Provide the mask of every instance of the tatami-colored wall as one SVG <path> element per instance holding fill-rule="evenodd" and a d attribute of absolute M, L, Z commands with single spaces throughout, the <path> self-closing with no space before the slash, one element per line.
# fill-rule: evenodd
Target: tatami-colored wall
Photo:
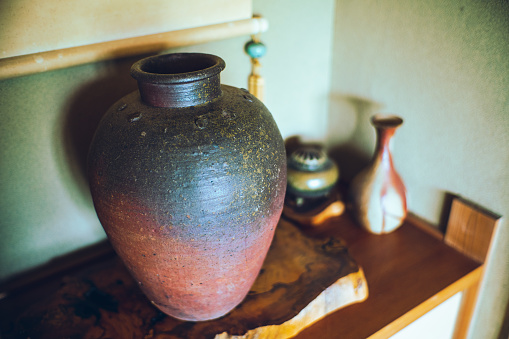
<path fill-rule="evenodd" d="M 509 60 L 509 5 L 502 1 L 481 2 L 452 0 L 415 1 L 283 0 L 254 0 L 254 10 L 269 19 L 271 29 L 262 36 L 268 47 L 268 54 L 262 59 L 266 88 L 266 102 L 285 137 L 297 135 L 326 142 L 337 157 L 346 180 L 363 165 L 372 153 L 374 136 L 368 121 L 372 113 L 381 109 L 400 115 L 406 120 L 395 139 L 394 158 L 410 192 L 410 210 L 434 223 L 438 223 L 445 192 L 459 194 L 505 216 L 509 215 L 509 170 Z M 104 234 L 95 215 L 83 173 L 87 144 L 101 114 L 117 99 L 135 89 L 136 84 L 128 75 L 129 65 L 138 58 L 80 66 L 0 82 L 0 275 L 3 279 L 69 252 L 104 239 Z M 488 275 L 481 298 L 481 307 L 475 316 L 473 338 L 497 338 L 508 298 L 509 256 L 509 234 L 506 224 L 502 224 L 488 269 Z M 181 49 L 185 51 L 201 51 L 221 55 L 228 64 L 221 81 L 226 84 L 245 88 L 250 63 L 242 48 L 248 36 Z"/>

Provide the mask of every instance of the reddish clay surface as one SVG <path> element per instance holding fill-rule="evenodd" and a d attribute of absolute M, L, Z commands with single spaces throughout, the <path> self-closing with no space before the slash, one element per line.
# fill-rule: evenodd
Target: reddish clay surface
<path fill-rule="evenodd" d="M 222 316 L 242 301 L 256 277 L 269 247 L 283 206 L 286 184 L 286 154 L 282 138 L 272 116 L 262 103 L 246 91 L 219 84 L 219 73 L 225 65 L 217 57 L 206 56 L 203 70 L 191 67 L 194 84 L 188 85 L 178 66 L 162 67 L 163 71 L 177 73 L 143 74 L 143 64 L 135 71 L 138 82 L 155 81 L 158 91 L 140 93 L 135 92 L 119 100 L 105 115 L 92 142 L 89 155 L 89 176 L 92 195 L 98 216 L 112 244 L 149 299 L 166 314 L 185 320 L 207 320 Z M 170 62 L 172 57 L 156 57 L 149 72 L 157 72 L 159 62 Z M 179 98 L 156 100 L 151 96 L 168 95 Z M 200 57 L 193 54 L 192 61 L 199 61 Z M 186 55 L 180 55 L 175 61 L 186 59 Z M 146 104 L 156 102 L 158 107 Z"/>
<path fill-rule="evenodd" d="M 107 199 L 96 205 L 99 214 L 107 215 L 102 221 L 104 225 L 115 225 L 105 228 L 115 249 L 152 303 L 164 312 L 182 320 L 203 320 L 217 318 L 227 313 L 243 300 L 258 274 L 272 240 L 281 211 L 282 203 L 281 197 L 275 201 L 273 214 L 266 218 L 260 218 L 253 223 L 242 225 L 230 225 L 228 232 L 203 235 L 198 234 L 190 241 L 179 238 L 173 230 L 178 227 L 159 223 L 150 210 L 128 204 L 122 204 L 131 212 L 126 213 L 124 208 L 113 214 Z"/>

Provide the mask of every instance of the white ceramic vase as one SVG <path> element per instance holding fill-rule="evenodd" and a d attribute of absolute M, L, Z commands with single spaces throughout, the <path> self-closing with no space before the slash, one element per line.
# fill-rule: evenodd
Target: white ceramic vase
<path fill-rule="evenodd" d="M 377 132 L 377 142 L 373 158 L 368 166 L 355 177 L 351 184 L 350 193 L 353 205 L 353 213 L 355 218 L 360 225 L 371 233 L 382 234 L 391 232 L 398 228 L 403 222 L 407 213 L 406 189 L 402 180 L 394 167 L 391 152 L 392 138 L 396 130 L 403 122 L 402 118 L 392 115 L 378 115 L 372 117 L 371 121 Z"/>

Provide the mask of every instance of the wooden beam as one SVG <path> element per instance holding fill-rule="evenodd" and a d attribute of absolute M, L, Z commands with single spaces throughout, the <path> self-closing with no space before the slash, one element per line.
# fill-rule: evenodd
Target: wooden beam
<path fill-rule="evenodd" d="M 38 53 L 0 59 L 0 80 L 12 77 L 16 77 L 69 67 L 87 63 L 102 61 L 149 53 L 156 53 L 171 48 L 191 45 L 246 35 L 261 33 L 268 29 L 268 23 L 266 19 L 258 17 L 254 18 L 206 26 L 167 32 L 93 44 Z"/>

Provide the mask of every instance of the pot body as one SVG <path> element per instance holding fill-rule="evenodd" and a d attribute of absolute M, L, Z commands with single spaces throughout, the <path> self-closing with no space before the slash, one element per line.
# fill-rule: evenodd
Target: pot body
<path fill-rule="evenodd" d="M 100 220 L 114 248 L 151 302 L 165 313 L 180 319 L 197 321 L 217 318 L 227 313 L 243 300 L 258 274 L 271 242 L 282 210 L 286 183 L 286 160 L 283 140 L 270 113 L 261 102 L 244 90 L 210 83 L 210 78 L 199 85 L 193 84 L 194 97 L 207 97 L 201 103 L 189 105 L 170 98 L 145 98 L 142 89 L 123 98 L 112 106 L 101 121 L 91 145 L 89 156 L 89 177 L 93 201 Z M 210 98 L 195 89 L 217 86 Z M 177 77 L 184 78 L 183 72 L 176 70 Z M 173 61 L 166 55 L 163 64 Z M 165 103 L 154 108 L 154 101 Z"/>
<path fill-rule="evenodd" d="M 351 185 L 350 194 L 353 205 L 353 213 L 359 224 L 371 233 L 380 234 L 389 233 L 397 229 L 403 222 L 407 213 L 406 188 L 400 176 L 394 166 L 391 151 L 392 139 L 396 130 L 403 122 L 401 118 L 394 116 L 375 115 L 372 119 L 372 123 L 377 133 L 377 143 L 374 156 L 369 165 L 354 178 Z"/>

